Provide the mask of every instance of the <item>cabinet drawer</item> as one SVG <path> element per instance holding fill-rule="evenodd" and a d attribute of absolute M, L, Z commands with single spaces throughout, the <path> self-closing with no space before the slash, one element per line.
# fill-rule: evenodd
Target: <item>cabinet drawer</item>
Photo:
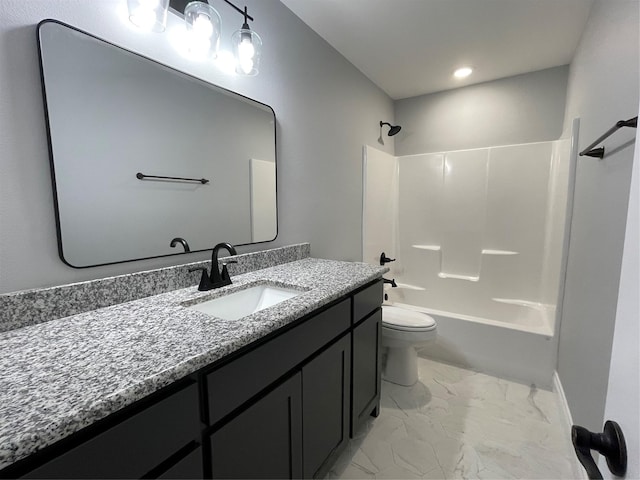
<path fill-rule="evenodd" d="M 357 323 L 366 317 L 381 305 L 383 298 L 383 282 L 380 280 L 374 284 L 362 290 L 354 295 L 353 304 L 354 308 L 353 323 Z"/>
<path fill-rule="evenodd" d="M 207 375 L 208 403 L 210 424 L 215 423 L 285 374 L 308 357 L 348 329 L 350 325 L 350 300 L 346 300 L 318 314 L 299 325 Z"/>
<path fill-rule="evenodd" d="M 23 478 L 139 478 L 190 442 L 199 436 L 198 385 L 192 384 L 114 426 L 30 472 Z"/>

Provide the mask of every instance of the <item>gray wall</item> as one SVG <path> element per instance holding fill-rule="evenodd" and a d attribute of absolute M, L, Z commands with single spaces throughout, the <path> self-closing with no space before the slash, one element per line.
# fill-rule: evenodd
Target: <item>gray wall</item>
<path fill-rule="evenodd" d="M 602 428 L 615 317 L 634 149 L 632 140 L 637 130 L 625 128 L 604 142 L 609 154 L 602 160 L 579 156 L 576 171 L 574 204 L 558 354 L 558 372 L 575 422 L 598 432 Z M 579 149 L 583 149 L 607 130 L 618 120 L 636 117 L 639 98 L 639 5 L 638 1 L 598 0 L 592 7 L 591 14 L 570 69 L 565 129 L 569 129 L 572 118 L 580 117 Z"/>
<path fill-rule="evenodd" d="M 279 235 L 275 242 L 240 249 L 239 253 L 310 240 L 313 256 L 349 260 L 361 260 L 362 144 L 377 144 L 380 119 L 393 121 L 393 101 L 277 0 L 245 0 L 250 13 L 257 20 L 251 25 L 261 34 L 264 45 L 261 72 L 257 77 L 245 78 L 226 75 L 209 64 L 190 61 L 178 53 L 171 40 L 175 27 L 181 22 L 171 15 L 166 34 L 154 34 L 138 32 L 126 19 L 126 1 L 2 0 L 0 4 L 0 216 L 0 293 L 110 276 L 208 258 L 204 253 L 79 270 L 68 267 L 58 258 L 46 135 L 36 46 L 35 25 L 44 18 L 55 18 L 119 45 L 158 60 L 163 63 L 272 106 L 277 114 Z M 222 47 L 230 50 L 229 39 L 243 19 L 225 3 L 215 4 L 223 19 Z M 393 142 L 391 138 L 383 149 L 393 152 Z M 220 232 L 218 241 L 225 241 L 224 232 Z"/>
<path fill-rule="evenodd" d="M 395 154 L 399 156 L 431 152 L 445 151 L 554 140 L 560 138 L 564 115 L 568 70 L 568 66 L 562 66 L 447 91 L 395 101 L 395 121 L 404 128 L 396 137 Z"/>

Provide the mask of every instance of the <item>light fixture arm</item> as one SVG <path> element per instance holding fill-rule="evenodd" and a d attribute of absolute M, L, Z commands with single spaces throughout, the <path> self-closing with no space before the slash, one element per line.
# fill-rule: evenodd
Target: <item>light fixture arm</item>
<path fill-rule="evenodd" d="M 193 30 L 197 18 L 199 25 L 197 30 L 201 33 L 208 33 L 211 29 L 215 34 L 213 40 L 200 41 L 199 35 L 190 35 L 190 50 L 196 55 L 212 57 L 217 53 L 219 44 L 221 19 L 219 14 L 211 5 L 211 0 L 160 0 L 168 3 L 178 16 L 183 12 L 187 30 Z M 236 30 L 231 37 L 236 74 L 253 76 L 258 74 L 262 47 L 262 40 L 257 32 L 253 31 L 249 26 L 249 21 L 254 21 L 253 17 L 249 15 L 247 5 L 242 9 L 229 0 L 222 0 L 243 16 L 243 23 L 240 29 Z M 202 14 L 205 18 L 196 17 L 195 12 L 200 9 L 206 12 L 209 8 L 211 12 Z M 206 26 L 205 21 L 214 18 L 215 22 L 209 21 L 213 27 Z M 149 0 L 136 0 L 140 2 Z"/>
<path fill-rule="evenodd" d="M 246 5 L 243 10 L 238 7 L 230 1 L 228 0 L 222 0 L 226 3 L 232 7 L 238 12 L 244 16 L 244 23 L 247 24 L 247 19 L 254 21 L 254 18 L 247 14 L 247 9 Z"/>
<path fill-rule="evenodd" d="M 175 11 L 179 13 L 183 13 L 186 6 L 191 0 L 169 0 L 170 5 Z M 254 21 L 254 18 L 247 13 L 247 7 L 243 10 L 228 0 L 222 0 L 226 3 L 239 13 L 245 17 L 245 24 L 247 21 L 247 19 Z M 209 3 L 208 0 L 200 0 L 204 3 Z"/>

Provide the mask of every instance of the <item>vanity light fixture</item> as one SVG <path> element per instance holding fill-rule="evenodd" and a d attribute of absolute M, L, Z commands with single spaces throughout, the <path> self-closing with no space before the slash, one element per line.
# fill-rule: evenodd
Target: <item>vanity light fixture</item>
<path fill-rule="evenodd" d="M 243 75 L 247 75 L 252 76 L 258 74 L 260 56 L 261 56 L 262 41 L 259 35 L 255 32 L 251 30 L 248 24 L 248 18 L 249 18 L 246 5 L 243 12 L 244 18 L 243 26 L 232 35 L 232 42 L 234 54 L 237 62 L 236 67 L 236 73 Z"/>
<path fill-rule="evenodd" d="M 210 4 L 200 1 L 192 1 L 185 6 L 184 13 L 184 17 L 189 37 L 189 49 L 192 54 L 199 58 L 216 58 L 218 49 L 221 31 L 221 19 L 219 14 Z"/>
<path fill-rule="evenodd" d="M 132 23 L 141 29 L 156 32 L 164 32 L 166 25 L 167 13 L 169 5 L 169 0 L 127 0 L 128 5 L 129 19 Z"/>
<path fill-rule="evenodd" d="M 198 58 L 217 58 L 221 32 L 221 18 L 218 12 L 210 5 L 211 0 L 206 1 L 170 0 L 127 0 L 130 21 L 141 29 L 161 32 L 165 30 L 168 7 L 170 6 L 177 12 L 183 12 L 187 32 L 189 53 Z M 244 20 L 242 26 L 231 37 L 233 52 L 234 72 L 240 75 L 252 76 L 258 74 L 262 48 L 262 41 L 259 35 L 249 27 L 249 21 L 255 21 L 249 14 L 246 6 L 242 10 L 229 0 L 222 0 L 243 16 Z M 218 59 L 217 64 L 225 71 L 230 70 L 229 59 L 225 57 L 224 59 Z"/>
<path fill-rule="evenodd" d="M 460 79 L 468 77 L 473 71 L 474 70 L 470 67 L 463 67 L 456 69 L 453 75 L 455 75 L 453 76 Z"/>

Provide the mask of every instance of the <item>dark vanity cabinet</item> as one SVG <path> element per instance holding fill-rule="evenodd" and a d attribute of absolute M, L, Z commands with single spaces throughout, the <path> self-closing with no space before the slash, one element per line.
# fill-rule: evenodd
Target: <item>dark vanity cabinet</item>
<path fill-rule="evenodd" d="M 380 402 L 381 376 L 381 342 L 382 312 L 380 306 L 383 290 L 381 281 L 363 289 L 353 295 L 353 302 L 352 357 L 352 393 L 351 416 L 351 437 L 364 424 L 370 415 L 378 417 Z"/>
<path fill-rule="evenodd" d="M 197 448 L 179 460 L 156 478 L 162 479 L 196 479 L 204 477 L 203 470 L 202 451 L 202 447 L 198 446 Z"/>
<path fill-rule="evenodd" d="M 122 420 L 117 413 L 66 440 L 63 445 L 56 444 L 42 452 L 39 466 L 25 474 L 23 478 L 154 478 L 173 465 L 176 469 L 170 477 L 177 478 L 181 471 L 188 470 L 188 476 L 202 474 L 202 461 L 196 458 L 201 427 L 200 420 L 197 382 L 191 380 L 153 395 L 128 409 Z M 14 477 L 10 470 L 0 472 L 4 478 Z"/>
<path fill-rule="evenodd" d="M 349 430 L 350 382 L 351 359 L 350 354 L 351 298 L 347 298 L 294 324 L 290 328 L 206 375 L 210 424 L 213 430 L 211 437 L 211 470 L 214 478 L 310 478 L 319 475 L 348 439 Z M 279 385 L 284 374 L 289 379 Z"/>
<path fill-rule="evenodd" d="M 262 396 L 228 420 L 210 436 L 212 478 L 310 478 L 321 476 L 349 439 L 350 359 L 350 338 L 346 333 L 339 340 L 305 363 L 284 381 L 269 389 Z"/>
<path fill-rule="evenodd" d="M 287 330 L 208 374 L 206 383 L 209 394 L 209 412 L 211 429 L 211 469 L 214 478 L 322 478 L 346 445 L 350 435 L 357 431 L 370 415 L 377 416 L 380 402 L 380 345 L 382 282 L 376 281 L 341 300 L 301 320 Z M 276 381 L 286 373 L 287 380 Z"/>
<path fill-rule="evenodd" d="M 302 433 L 301 376 L 298 372 L 271 390 L 263 397 L 235 416 L 210 436 L 211 464 L 213 478 L 302 478 L 301 454 L 302 450 Z"/>
<path fill-rule="evenodd" d="M 36 454 L 0 472 L 0 477 L 55 478 L 323 478 L 356 430 L 372 415 L 377 416 L 380 400 L 380 344 L 382 281 L 375 281 L 249 345 L 185 379 L 104 419 L 99 426 L 91 426 L 44 450 L 46 455 Z"/>
<path fill-rule="evenodd" d="M 349 439 L 351 359 L 351 342 L 350 335 L 343 335 L 338 341 L 302 367 L 303 429 L 303 478 L 323 477 L 326 472 Z"/>

